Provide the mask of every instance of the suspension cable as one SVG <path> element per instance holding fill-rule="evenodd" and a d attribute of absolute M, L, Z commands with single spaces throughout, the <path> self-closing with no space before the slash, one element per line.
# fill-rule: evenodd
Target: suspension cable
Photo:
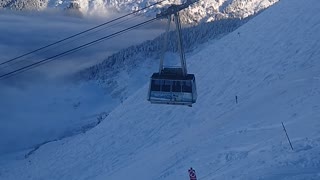
<path fill-rule="evenodd" d="M 73 35 L 60 40 L 42 47 L 29 52 L 16 57 L 8 60 L 4 62 L 0 63 L 0 65 L 2 65 L 13 61 L 31 54 L 39 51 L 46 48 L 50 47 L 54 45 L 62 42 L 80 35 L 90 31 L 98 28 L 102 26 L 106 25 L 123 18 L 134 14 L 144 10 L 161 3 L 167 0 L 161 0 L 161 1 L 154 3 L 143 8 L 137 10 L 125 15 L 119 17 L 104 23 L 88 29 L 86 30 Z"/>
<path fill-rule="evenodd" d="M 3 79 L 11 77 L 27 70 L 29 70 L 59 58 L 75 52 L 101 42 L 105 40 L 110 39 L 114 37 L 124 33 L 130 31 L 139 27 L 150 23 L 159 18 L 153 18 L 151 19 L 138 24 L 122 30 L 103 37 L 77 47 L 63 52 L 58 54 L 42 60 L 31 64 L 12 71 L 4 74 L 0 75 L 0 80 Z"/>
<path fill-rule="evenodd" d="M 87 33 L 89 34 L 83 34 L 85 35 L 76 37 L 69 41 L 65 42 L 64 42 L 59 46 L 64 46 L 71 43 L 76 41 L 81 38 L 88 37 L 86 36 L 91 36 L 96 33 L 100 32 L 100 31 L 108 29 L 115 26 L 123 24 L 123 23 L 138 17 L 139 16 L 134 16 L 127 19 L 121 20 L 123 21 L 118 22 L 106 27 Z M 0 67 L 1 68 L 5 69 L 17 64 L 21 64 L 23 61 L 27 61 L 27 59 L 22 59 L 18 60 L 17 58 L 17 61 L 15 61 L 2 67 Z M 50 49 L 47 49 L 43 51 L 40 53 L 44 53 L 50 51 Z M 36 56 L 36 54 L 33 55 L 28 57 L 28 59 Z"/>

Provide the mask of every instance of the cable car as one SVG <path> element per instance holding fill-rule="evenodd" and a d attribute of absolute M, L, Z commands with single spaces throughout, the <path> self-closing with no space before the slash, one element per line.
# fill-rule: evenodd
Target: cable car
<path fill-rule="evenodd" d="M 152 103 L 159 104 L 186 105 L 191 107 L 194 102 L 195 104 L 197 97 L 196 82 L 194 74 L 188 74 L 181 36 L 181 25 L 178 11 L 182 9 L 179 9 L 179 5 L 172 5 L 168 10 L 158 16 L 166 16 L 168 19 L 168 23 L 164 39 L 164 43 L 162 55 L 160 62 L 159 72 L 155 72 L 151 77 L 150 82 L 148 97 L 148 101 Z M 180 53 L 180 57 L 181 67 L 164 67 L 163 63 L 164 59 L 164 55 L 166 48 L 171 21 L 171 17 L 172 13 L 174 16 L 174 20 L 176 27 L 176 31 L 178 38 L 178 48 Z"/>
<path fill-rule="evenodd" d="M 152 103 L 164 104 L 185 105 L 191 106 L 192 104 L 196 102 L 197 97 L 195 77 L 194 74 L 188 74 L 185 76 L 176 73 L 182 70 L 170 68 L 165 68 L 162 73 L 155 73 L 151 76 L 151 80 L 149 90 L 149 98 L 148 100 Z"/>

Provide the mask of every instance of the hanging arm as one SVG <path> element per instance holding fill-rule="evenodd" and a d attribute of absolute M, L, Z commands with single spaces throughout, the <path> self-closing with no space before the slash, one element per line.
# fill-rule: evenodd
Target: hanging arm
<path fill-rule="evenodd" d="M 160 64 L 159 69 L 159 74 L 161 74 L 163 69 L 163 65 L 165 53 L 167 49 L 168 36 L 170 28 L 171 20 L 171 15 L 169 15 L 167 16 L 168 20 L 165 36 L 164 34 L 163 47 L 161 54 Z"/>
<path fill-rule="evenodd" d="M 180 59 L 182 71 L 182 75 L 185 76 L 187 75 L 187 70 L 186 61 L 185 57 L 183 44 L 181 30 L 181 24 L 180 19 L 179 12 L 177 12 L 174 14 L 176 27 L 176 31 L 178 38 L 178 47 L 180 55 Z"/>

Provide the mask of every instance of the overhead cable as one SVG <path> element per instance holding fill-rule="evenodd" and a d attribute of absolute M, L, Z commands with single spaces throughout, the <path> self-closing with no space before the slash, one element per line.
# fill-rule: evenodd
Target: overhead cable
<path fill-rule="evenodd" d="M 69 41 L 65 42 L 61 42 L 60 47 L 71 43 L 76 41 L 81 38 L 87 37 L 88 36 L 92 36 L 94 34 L 106 29 L 120 25 L 130 20 L 138 17 L 139 16 L 135 16 L 115 23 L 109 26 L 105 27 L 104 28 L 93 31 L 86 34 L 83 34 L 83 36 L 80 36 L 76 37 Z M 15 61 L 11 63 L 5 65 L 3 64 L 5 66 L 0 67 L 4 69 L 12 66 L 18 64 L 22 63 L 23 61 L 27 61 L 27 59 L 21 59 L 20 57 L 20 60 Z M 50 49 L 46 49 L 46 50 L 40 52 L 43 53 L 50 51 Z M 29 59 L 36 56 L 36 54 L 33 55 L 28 57 L 28 59 Z"/>
<path fill-rule="evenodd" d="M 20 73 L 30 69 L 32 69 L 39 66 L 49 62 L 51 61 L 67 55 L 75 52 L 93 45 L 108 39 L 110 39 L 121 34 L 139 27 L 150 23 L 159 18 L 153 18 L 151 19 L 138 24 L 122 30 L 111 34 L 90 42 L 63 52 L 53 56 L 49 57 L 37 62 L 31 64 L 12 71 L 4 74 L 0 75 L 0 79 L 4 79 Z"/>
<path fill-rule="evenodd" d="M 154 3 L 143 8 L 137 10 L 125 15 L 119 17 L 104 23 L 88 29 L 86 30 L 73 35 L 60 40 L 42 47 L 29 52 L 16 57 L 8 60 L 1 63 L 0 64 L 1 65 L 8 63 L 26 56 L 44 49 L 50 47 L 54 45 L 65 41 L 80 35 L 98 28 L 111 23 L 118 20 L 134 14 L 144 10 L 161 3 L 167 0 L 161 0 L 161 1 Z"/>

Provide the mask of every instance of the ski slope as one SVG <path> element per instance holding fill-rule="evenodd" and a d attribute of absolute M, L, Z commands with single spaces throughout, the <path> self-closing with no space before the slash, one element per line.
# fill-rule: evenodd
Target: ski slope
<path fill-rule="evenodd" d="M 187 170 L 192 166 L 196 171 L 199 180 L 225 179 L 320 179 L 320 107 L 319 103 L 320 97 L 320 41 L 320 18 L 318 9 L 320 1 L 316 0 L 301 1 L 297 0 L 282 0 L 234 32 L 220 39 L 209 42 L 196 50 L 192 57 L 188 58 L 189 71 L 196 74 L 198 84 L 198 102 L 191 108 L 187 107 L 151 105 L 146 101 L 147 84 L 112 111 L 106 119 L 98 126 L 83 134 L 44 145 L 27 158 L 22 158 L 7 162 L 2 159 L 0 169 L 0 179 L 64 179 L 68 180 L 93 179 L 123 180 L 128 179 L 151 180 L 167 180 L 188 179 Z M 294 149 L 292 152 L 280 122 L 285 124 Z M 238 104 L 235 103 L 235 96 L 238 96 Z"/>

